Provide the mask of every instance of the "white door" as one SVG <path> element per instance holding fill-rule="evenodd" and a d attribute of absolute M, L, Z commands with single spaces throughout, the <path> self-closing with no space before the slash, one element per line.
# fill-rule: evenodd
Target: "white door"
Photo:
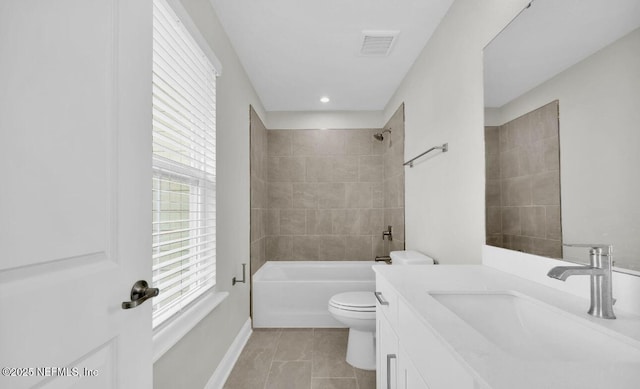
<path fill-rule="evenodd" d="M 121 303 L 128 300 L 134 281 L 150 278 L 151 236 L 151 91 L 152 9 L 150 0 L 0 0 L 0 352 L 0 388 L 150 388 L 152 379 L 151 337 L 151 303 L 123 311 Z"/>

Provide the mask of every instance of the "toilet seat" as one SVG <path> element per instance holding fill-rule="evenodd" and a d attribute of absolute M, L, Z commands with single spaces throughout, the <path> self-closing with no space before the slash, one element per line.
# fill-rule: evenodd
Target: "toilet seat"
<path fill-rule="evenodd" d="M 376 312 L 375 295 L 371 292 L 347 292 L 335 295 L 330 299 L 329 306 L 341 310 L 355 312 Z"/>

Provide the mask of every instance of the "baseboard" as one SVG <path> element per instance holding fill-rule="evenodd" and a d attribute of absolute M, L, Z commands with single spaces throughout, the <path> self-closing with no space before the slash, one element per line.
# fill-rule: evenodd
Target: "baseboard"
<path fill-rule="evenodd" d="M 248 340 L 252 332 L 251 318 L 248 318 L 231 345 L 211 377 L 203 389 L 222 389 L 235 364 Z"/>

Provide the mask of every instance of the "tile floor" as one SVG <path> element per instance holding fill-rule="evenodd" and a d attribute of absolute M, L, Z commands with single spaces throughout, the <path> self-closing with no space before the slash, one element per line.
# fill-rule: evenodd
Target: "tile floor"
<path fill-rule="evenodd" d="M 225 384 L 224 389 L 375 389 L 376 371 L 367 371 L 354 368 L 345 361 L 348 334 L 348 329 L 254 329 L 252 334 Z"/>

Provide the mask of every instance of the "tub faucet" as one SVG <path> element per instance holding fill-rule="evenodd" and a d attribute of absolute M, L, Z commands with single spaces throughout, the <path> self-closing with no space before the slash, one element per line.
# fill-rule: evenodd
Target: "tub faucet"
<path fill-rule="evenodd" d="M 375 258 L 375 262 L 384 262 L 387 264 L 391 264 L 392 262 L 391 257 L 389 256 L 376 256 Z"/>
<path fill-rule="evenodd" d="M 590 275 L 590 295 L 591 301 L 588 313 L 593 316 L 606 319 L 616 319 L 613 309 L 614 300 L 612 293 L 612 253 L 613 249 L 612 245 L 584 244 L 565 244 L 565 246 L 572 247 L 584 247 L 589 248 L 590 258 L 590 266 L 560 266 L 552 268 L 547 274 L 549 277 L 564 281 L 570 276 L 575 275 Z"/>

